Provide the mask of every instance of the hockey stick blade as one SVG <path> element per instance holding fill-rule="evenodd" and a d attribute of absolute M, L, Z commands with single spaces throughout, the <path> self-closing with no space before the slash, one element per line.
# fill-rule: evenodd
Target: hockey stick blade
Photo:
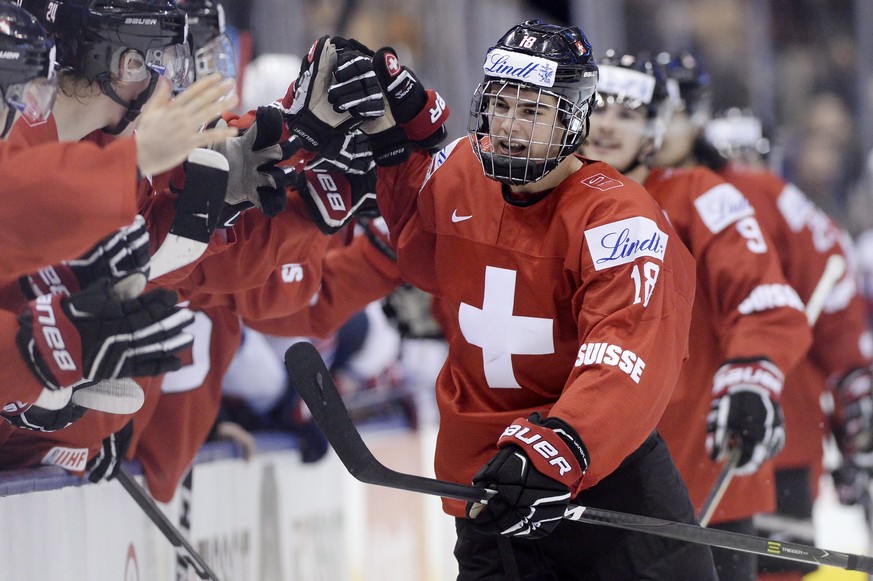
<path fill-rule="evenodd" d="M 174 547 L 181 550 L 179 556 L 191 564 L 200 579 L 209 579 L 213 581 L 220 581 L 217 576 L 206 563 L 199 554 L 166 516 L 144 488 L 136 482 L 135 478 L 123 466 L 118 469 L 116 478 L 134 500 Z"/>
<path fill-rule="evenodd" d="M 309 343 L 301 342 L 291 346 L 285 353 L 285 365 L 293 383 L 343 464 L 355 478 L 365 483 L 466 501 L 487 503 L 489 492 L 482 488 L 396 472 L 381 464 L 369 450 L 351 420 L 328 370 L 316 348 Z M 835 552 L 799 544 L 774 541 L 769 539 L 648 517 L 570 504 L 564 515 L 565 519 L 596 524 L 711 546 L 783 559 L 873 573 L 873 558 L 864 556 Z"/>
<path fill-rule="evenodd" d="M 397 472 L 383 465 L 374 457 L 354 426 L 327 368 L 317 349 L 309 342 L 299 342 L 291 346 L 285 353 L 285 364 L 292 382 L 329 441 L 337 455 L 351 475 L 362 482 L 412 491 L 430 490 L 429 494 L 462 500 L 470 500 L 470 487 Z"/>
<path fill-rule="evenodd" d="M 210 239 L 217 225 L 227 189 L 229 165 L 225 157 L 216 151 L 198 148 L 189 155 L 186 167 L 186 177 L 185 186 L 179 197 L 172 226 L 164 241 L 152 257 L 150 267 L 149 279 L 153 280 L 170 272 L 196 261 L 206 250 Z"/>

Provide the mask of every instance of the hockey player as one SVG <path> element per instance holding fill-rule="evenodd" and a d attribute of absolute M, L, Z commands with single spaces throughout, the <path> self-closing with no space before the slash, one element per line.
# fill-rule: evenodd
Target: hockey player
<path fill-rule="evenodd" d="M 843 476 L 853 472 L 855 461 L 868 466 L 873 444 L 871 437 L 871 414 L 870 335 L 863 302 L 856 287 L 852 264 L 847 254 L 848 238 L 841 228 L 798 189 L 765 169 L 761 151 L 766 141 L 758 119 L 734 110 L 708 123 L 709 78 L 690 53 L 664 54 L 657 56 L 666 66 L 668 76 L 679 84 L 679 106 L 669 123 L 665 144 L 655 161 L 669 167 L 687 167 L 703 163 L 744 193 L 754 208 L 759 225 L 771 237 L 787 281 L 807 304 L 824 273 L 830 256 L 840 256 L 848 268 L 834 284 L 813 327 L 813 344 L 806 356 L 786 378 L 783 399 L 787 440 L 783 451 L 774 459 L 776 490 L 776 514 L 811 523 L 813 504 L 822 470 L 823 451 L 821 443 L 835 427 L 838 445 L 849 465 L 833 476 L 844 501 L 855 488 L 852 482 L 844 482 Z M 759 570 L 771 573 L 765 579 L 797 580 L 815 568 L 805 564 L 773 559 L 760 559 Z M 780 529 L 778 519 L 758 518 L 765 526 L 762 531 L 783 540 L 814 544 L 813 535 L 788 537 Z M 825 417 L 819 403 L 828 384 L 838 406 L 831 418 Z"/>
<path fill-rule="evenodd" d="M 119 139 L 104 149 L 113 161 L 99 168 L 103 183 L 111 183 L 115 189 L 111 208 L 125 208 L 130 202 L 135 216 L 140 176 L 170 168 L 181 162 L 193 148 L 234 137 L 236 129 L 200 130 L 204 124 L 235 103 L 235 98 L 225 98 L 233 82 L 222 84 L 217 76 L 200 81 L 170 103 L 168 82 L 160 79 L 162 73 L 172 76 L 179 87 L 187 83 L 188 54 L 185 36 L 185 15 L 171 2 L 125 2 L 117 4 L 87 0 L 53 2 L 52 19 L 46 21 L 58 41 L 61 91 L 52 114 L 45 124 L 33 126 L 18 124 L 10 137 L 10 142 L 31 147 L 60 140 L 77 141 L 98 130 L 120 133 L 132 120 L 137 119 L 137 135 L 131 139 Z M 20 466 L 54 462 L 59 458 L 75 458 L 83 460 L 63 467 L 80 472 L 90 453 L 99 449 L 101 440 L 124 425 L 127 417 L 96 413 L 66 430 L 36 437 L 14 430 L 1 448 L 4 466 Z M 46 9 L 35 0 L 39 15 L 47 15 Z M 138 120 L 139 110 L 150 96 L 151 100 Z M 150 378 L 141 381 L 147 394 Z M 56 453 L 59 449 L 71 450 L 72 454 Z M 89 175 L 87 182 L 89 188 L 93 180 Z"/>
<path fill-rule="evenodd" d="M 432 156 L 426 149 L 442 140 L 448 110 L 439 95 L 426 89 L 389 47 L 376 52 L 373 60 L 391 115 L 361 127 L 369 135 L 378 167 L 378 202 L 396 246 L 401 276 L 446 303 L 449 354 L 436 386 L 441 415 L 434 470 L 438 478 L 479 485 L 495 491 L 487 506 L 444 500 L 444 510 L 456 518 L 459 579 L 680 578 L 715 579 L 710 553 L 707 547 L 561 520 L 565 507 L 574 498 L 585 504 L 691 523 L 694 511 L 661 437 L 654 431 L 685 358 L 694 287 L 694 262 L 654 201 L 643 189 L 604 164 L 577 157 L 575 150 L 586 137 L 598 73 L 589 42 L 579 28 L 555 26 L 534 19 L 513 27 L 487 53 L 483 67 L 485 78 L 473 95 L 469 134 Z M 535 449 L 534 442 L 551 450 L 551 463 Z"/>
<path fill-rule="evenodd" d="M 653 156 L 658 149 L 673 105 L 663 69 L 650 58 L 610 53 L 601 63 L 601 78 L 598 89 L 605 102 L 592 116 L 592 132 L 583 149 L 586 155 L 606 161 L 628 177 L 639 182 L 660 202 L 671 223 L 697 260 L 697 286 L 690 335 L 690 356 L 658 428 L 668 445 L 696 506 L 701 506 L 721 467 L 710 459 L 723 459 L 735 446 L 740 452 L 735 479 L 712 521 L 717 528 L 752 533 L 752 514 L 774 508 L 772 463 L 764 462 L 781 450 L 784 437 L 780 400 L 783 378 L 803 356 L 811 340 L 800 299 L 784 279 L 773 244 L 761 230 L 752 207 L 740 192 L 703 167 L 652 171 Z M 755 579 L 755 556 L 713 549 L 720 579 Z"/>

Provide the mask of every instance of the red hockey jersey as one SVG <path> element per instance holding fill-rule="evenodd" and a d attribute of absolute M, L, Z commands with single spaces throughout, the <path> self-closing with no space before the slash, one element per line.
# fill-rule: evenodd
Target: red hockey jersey
<path fill-rule="evenodd" d="M 690 333 L 690 358 L 683 368 L 672 399 L 658 426 L 688 487 L 694 505 L 700 508 L 722 467 L 711 461 L 705 449 L 706 419 L 712 400 L 712 381 L 717 368 L 727 360 L 766 356 L 784 372 L 790 372 L 806 353 L 812 337 L 803 312 L 803 304 L 785 280 L 774 245 L 757 222 L 754 208 L 738 190 L 709 169 L 698 168 L 654 170 L 644 184 L 662 206 L 679 235 L 697 259 L 697 287 Z M 734 478 L 712 519 L 713 523 L 743 519 L 755 513 L 775 510 L 775 493 L 772 462 L 766 462 L 755 474 Z"/>
<path fill-rule="evenodd" d="M 564 419 L 576 429 L 589 451 L 591 464 L 582 486 L 592 487 L 609 474 L 650 435 L 665 408 L 687 352 L 688 330 L 694 291 L 694 262 L 654 200 L 639 186 L 602 162 L 583 160 L 584 166 L 535 204 L 523 208 L 504 201 L 502 184 L 485 177 L 467 139 L 460 139 L 432 157 L 420 151 L 399 167 L 379 168 L 378 201 L 397 248 L 399 269 L 404 279 L 444 301 L 449 355 L 435 386 L 441 416 L 435 461 L 436 476 L 465 484 L 497 452 L 496 443 L 504 428 L 516 418 L 538 411 Z M 463 502 L 444 501 L 448 514 L 464 516 Z"/>

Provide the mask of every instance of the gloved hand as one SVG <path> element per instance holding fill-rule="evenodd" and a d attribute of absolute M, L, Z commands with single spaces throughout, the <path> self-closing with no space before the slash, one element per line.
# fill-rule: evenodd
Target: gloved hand
<path fill-rule="evenodd" d="M 213 147 L 227 158 L 229 165 L 229 173 L 225 205 L 236 213 L 251 207 L 256 207 L 267 216 L 272 217 L 283 211 L 287 203 L 285 187 L 291 183 L 293 177 L 276 164 L 291 157 L 294 148 L 291 143 L 282 139 L 284 124 L 284 114 L 276 107 L 266 106 L 257 108 L 255 122 L 236 137 L 227 139 Z"/>
<path fill-rule="evenodd" d="M 869 470 L 858 466 L 851 461 L 844 458 L 840 466 L 832 472 L 832 476 L 836 493 L 839 501 L 842 505 L 849 506 L 870 502 L 870 493 L 869 488 L 871 479 Z"/>
<path fill-rule="evenodd" d="M 64 429 L 82 417 L 87 409 L 73 403 L 69 398 L 67 404 L 57 409 L 47 409 L 32 404 L 19 402 L 12 402 L 4 406 L 0 414 L 6 421 L 17 427 L 34 431 L 45 432 L 52 432 Z M 71 397 L 73 389 L 66 389 Z"/>
<path fill-rule="evenodd" d="M 89 482 L 111 481 L 116 476 L 130 447 L 133 436 L 133 422 L 131 418 L 119 431 L 104 438 L 100 452 L 97 456 L 89 460 L 86 467 Z"/>
<path fill-rule="evenodd" d="M 193 338 L 181 331 L 195 319 L 189 310 L 175 307 L 177 300 L 175 292 L 162 289 L 157 289 L 131 299 L 121 300 L 116 297 L 107 278 L 69 297 L 46 295 L 31 301 L 19 316 L 18 346 L 21 354 L 35 375 L 46 388 L 53 390 L 81 385 L 85 382 L 114 378 L 157 375 L 180 368 L 181 362 L 176 353 L 193 343 Z"/>
<path fill-rule="evenodd" d="M 467 503 L 467 516 L 474 518 L 476 529 L 483 533 L 517 536 L 533 539 L 546 536 L 559 524 L 570 500 L 580 489 L 582 480 L 588 467 L 588 452 L 575 430 L 562 420 L 554 417 L 543 420 L 539 413 L 535 413 L 527 420 L 519 418 L 506 428 L 497 443 L 499 451 L 473 478 L 473 485 L 496 490 L 496 494 L 490 497 L 487 504 Z"/>
<path fill-rule="evenodd" d="M 356 215 L 369 216 L 378 216 L 378 210 L 376 202 L 376 170 L 365 137 L 359 133 L 347 135 L 344 147 L 334 160 L 322 156 L 310 163 L 305 171 L 298 175 L 297 191 L 305 201 L 314 222 L 324 234 L 331 235 L 340 230 Z"/>
<path fill-rule="evenodd" d="M 714 376 L 712 405 L 707 420 L 706 449 L 715 462 L 725 458 L 733 446 L 741 447 L 741 454 L 735 473 L 739 475 L 751 474 L 758 470 L 764 461 L 776 455 L 784 447 L 785 437 L 784 423 L 780 400 L 784 377 L 780 370 L 772 363 L 764 358 L 750 361 L 729 362 L 722 365 Z"/>
<path fill-rule="evenodd" d="M 286 122 L 291 135 L 299 138 L 303 148 L 309 151 L 319 152 L 328 157 L 334 157 L 342 146 L 345 134 L 356 128 L 363 120 L 379 117 L 384 114 L 381 89 L 372 71 L 371 51 L 357 41 L 325 36 L 315 42 L 301 65 L 300 73 L 295 83 L 294 99 L 289 108 Z"/>
<path fill-rule="evenodd" d="M 360 128 L 369 136 L 376 163 L 385 166 L 399 165 L 409 157 L 413 144 L 426 149 L 435 147 L 446 138 L 447 132 L 444 125 L 450 114 L 449 108 L 439 94 L 430 89 L 425 90 L 420 81 L 408 67 L 401 66 L 392 47 L 383 47 L 373 55 L 373 68 L 384 95 L 386 112 L 384 116 L 364 123 Z"/>
<path fill-rule="evenodd" d="M 860 368 L 847 373 L 837 384 L 835 390 L 835 407 L 832 422 L 837 445 L 844 458 L 848 459 L 854 464 L 866 469 L 873 469 L 873 377 L 869 368 Z"/>
<path fill-rule="evenodd" d="M 137 215 L 133 223 L 106 237 L 80 258 L 45 267 L 36 273 L 19 278 L 24 295 L 30 300 L 43 295 L 58 294 L 69 296 L 89 286 L 99 279 L 108 278 L 115 282 L 132 277 L 140 279 L 136 285 L 140 292 L 145 286 L 149 270 L 150 257 L 149 248 L 149 237 L 143 216 Z"/>

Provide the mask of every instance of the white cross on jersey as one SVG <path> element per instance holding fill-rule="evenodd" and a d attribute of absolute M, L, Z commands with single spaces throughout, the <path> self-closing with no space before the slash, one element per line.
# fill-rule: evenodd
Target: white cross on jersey
<path fill-rule="evenodd" d="M 486 381 L 491 388 L 521 388 L 513 373 L 511 355 L 516 354 L 540 355 L 554 353 L 553 328 L 553 319 L 519 316 L 513 315 L 517 271 L 486 266 L 483 306 L 479 309 L 462 302 L 459 309 L 459 322 L 461 331 L 467 342 L 482 348 Z"/>

